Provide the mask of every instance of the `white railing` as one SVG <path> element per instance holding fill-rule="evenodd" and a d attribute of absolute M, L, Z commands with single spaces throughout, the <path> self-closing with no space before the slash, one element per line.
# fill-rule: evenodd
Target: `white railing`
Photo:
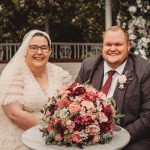
<path fill-rule="evenodd" d="M 63 59 L 70 60 L 81 60 L 90 56 L 97 55 L 99 54 L 102 47 L 102 44 L 100 43 L 62 43 L 54 42 L 52 45 L 52 49 L 53 51 L 51 57 L 51 59 L 58 60 L 65 60 Z M 21 43 L 0 43 L 0 60 L 9 61 L 12 57 L 17 51 Z"/>

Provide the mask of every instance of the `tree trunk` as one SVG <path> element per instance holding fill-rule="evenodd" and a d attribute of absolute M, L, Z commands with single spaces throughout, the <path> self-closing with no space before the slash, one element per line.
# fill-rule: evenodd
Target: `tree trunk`
<path fill-rule="evenodd" d="M 45 30 L 49 35 L 49 14 L 47 12 L 45 15 Z"/>

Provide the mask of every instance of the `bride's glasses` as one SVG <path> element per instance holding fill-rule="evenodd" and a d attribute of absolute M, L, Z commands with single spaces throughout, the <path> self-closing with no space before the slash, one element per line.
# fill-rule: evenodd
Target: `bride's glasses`
<path fill-rule="evenodd" d="M 43 53 L 47 53 L 50 49 L 49 46 L 45 45 L 40 46 L 36 45 L 30 45 L 29 47 L 31 52 L 35 52 L 35 53 L 40 49 Z"/>

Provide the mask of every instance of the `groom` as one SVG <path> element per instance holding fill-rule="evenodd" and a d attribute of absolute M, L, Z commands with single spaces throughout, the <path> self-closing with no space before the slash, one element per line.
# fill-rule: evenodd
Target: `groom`
<path fill-rule="evenodd" d="M 130 53 L 130 45 L 128 33 L 122 28 L 118 26 L 112 26 L 104 32 L 103 37 L 103 45 L 102 54 L 99 56 L 86 59 L 83 62 L 75 82 L 84 83 L 89 80 L 92 85 L 98 90 L 103 91 L 106 80 L 109 78 L 108 72 L 111 70 L 115 70 L 115 71 L 111 78 L 112 78 L 111 84 L 109 88 L 107 93 L 107 97 L 112 97 L 116 100 L 118 112 L 125 115 L 121 120 L 121 126 L 127 129 L 130 134 L 131 138 L 130 143 L 123 149 L 128 150 L 150 150 L 150 63 L 139 56 Z"/>

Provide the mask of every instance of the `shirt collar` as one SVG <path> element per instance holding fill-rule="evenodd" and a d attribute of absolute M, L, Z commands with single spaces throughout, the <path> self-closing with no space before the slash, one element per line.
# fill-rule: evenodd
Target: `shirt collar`
<path fill-rule="evenodd" d="M 127 61 L 127 59 L 124 63 L 114 70 L 119 74 L 120 76 L 122 74 Z M 104 63 L 104 76 L 108 71 L 113 70 L 115 69 L 110 68 L 106 62 L 105 60 Z"/>

